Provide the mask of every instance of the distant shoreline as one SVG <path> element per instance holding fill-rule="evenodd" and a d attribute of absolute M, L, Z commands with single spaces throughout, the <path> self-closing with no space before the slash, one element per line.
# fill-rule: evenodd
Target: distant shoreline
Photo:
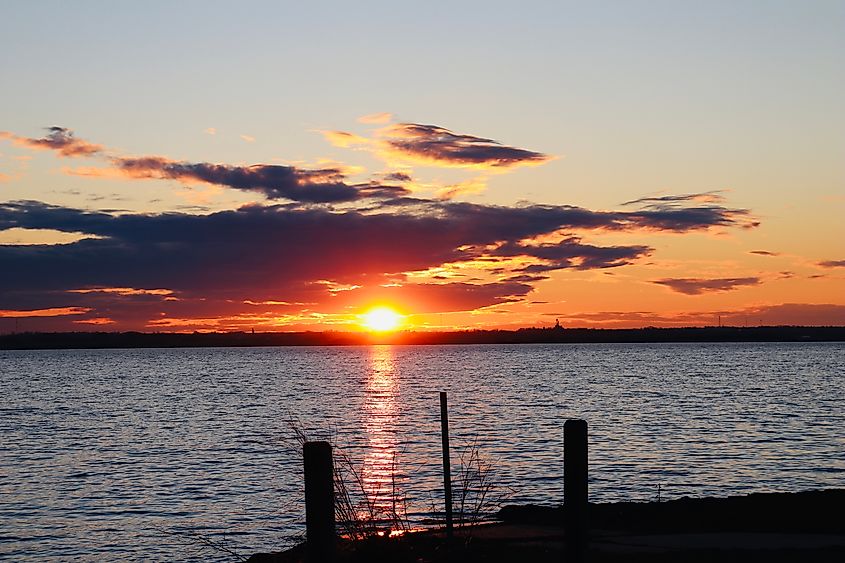
<path fill-rule="evenodd" d="M 104 332 L 17 333 L 0 335 L 0 350 L 75 349 L 244 347 L 273 346 L 344 346 L 378 344 L 423 345 L 592 343 L 674 343 L 718 342 L 845 342 L 845 326 L 816 327 L 812 326 L 763 326 L 759 327 L 703 327 L 618 329 L 554 328 L 524 328 L 516 330 L 477 330 L 442 332 L 401 332 L 384 335 L 355 332 L 268 332 L 172 333 Z"/>

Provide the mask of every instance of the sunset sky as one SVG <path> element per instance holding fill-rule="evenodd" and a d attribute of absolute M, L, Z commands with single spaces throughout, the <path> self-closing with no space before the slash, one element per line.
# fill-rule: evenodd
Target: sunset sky
<path fill-rule="evenodd" d="M 0 37 L 3 86 L 0 135 L 0 332 L 32 330 L 360 330 L 366 311 L 385 305 L 403 314 L 403 328 L 426 330 L 563 325 L 567 327 L 701 326 L 715 323 L 845 325 L 845 2 L 769 1 L 464 2 L 420 3 L 374 2 L 5 2 Z"/>

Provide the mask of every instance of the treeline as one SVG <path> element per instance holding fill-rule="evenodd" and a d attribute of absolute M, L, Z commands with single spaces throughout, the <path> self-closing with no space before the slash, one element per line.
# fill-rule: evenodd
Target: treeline
<path fill-rule="evenodd" d="M 185 333 L 102 332 L 20 333 L 0 335 L 0 349 L 164 348 L 189 347 L 308 346 L 364 345 L 378 343 L 443 345 L 448 344 L 520 344 L 543 343 L 633 343 L 666 342 L 784 342 L 845 341 L 845 327 L 772 326 L 768 327 L 698 327 L 676 328 L 603 329 L 525 328 L 512 331 L 502 330 L 481 330 L 442 332 L 403 332 L 387 335 L 377 335 L 355 332 L 274 332 L 253 333 L 249 332 Z"/>

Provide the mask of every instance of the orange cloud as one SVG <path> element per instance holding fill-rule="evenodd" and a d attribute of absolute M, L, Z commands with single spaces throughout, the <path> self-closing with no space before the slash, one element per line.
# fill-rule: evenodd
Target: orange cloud
<path fill-rule="evenodd" d="M 556 157 L 537 152 L 506 145 L 494 140 L 465 134 L 458 134 L 439 126 L 413 123 L 400 123 L 387 126 L 377 131 L 374 140 L 350 132 L 334 130 L 321 130 L 320 132 L 328 142 L 337 147 L 345 148 L 360 146 L 368 149 L 388 162 L 400 161 L 432 166 L 499 171 L 523 165 L 540 165 Z"/>
<path fill-rule="evenodd" d="M 97 317 L 93 318 L 72 321 L 77 324 L 100 325 L 104 325 L 113 324 L 116 322 L 108 317 Z"/>
<path fill-rule="evenodd" d="M 375 113 L 366 115 L 359 117 L 357 121 L 360 123 L 369 124 L 384 124 L 389 122 L 393 117 L 392 113 L 384 112 Z"/>
<path fill-rule="evenodd" d="M 0 245 L 51 245 L 70 244 L 85 239 L 96 239 L 101 237 L 96 236 L 77 231 L 70 232 L 51 229 L 9 228 L 10 229 L 0 230 Z"/>
<path fill-rule="evenodd" d="M 0 318 L 17 318 L 40 317 L 50 317 L 85 314 L 91 310 L 90 308 L 80 307 L 59 307 L 55 308 L 50 308 L 30 310 L 0 310 Z"/>
<path fill-rule="evenodd" d="M 75 137 L 73 131 L 66 128 L 56 126 L 47 128 L 48 133 L 45 137 L 37 138 L 20 137 L 9 132 L 0 131 L 0 138 L 6 138 L 18 145 L 39 150 L 53 150 L 63 157 L 77 157 L 92 156 L 103 152 L 105 148 L 101 145 L 91 143 Z"/>
<path fill-rule="evenodd" d="M 457 134 L 440 126 L 412 123 L 401 123 L 386 127 L 379 131 L 379 135 L 383 140 L 379 145 L 379 151 L 383 156 L 422 164 L 449 167 L 494 170 L 502 170 L 522 165 L 536 165 L 543 164 L 554 158 L 550 155 L 502 144 L 496 140 L 464 134 Z"/>
<path fill-rule="evenodd" d="M 165 296 L 172 295 L 174 292 L 168 289 L 139 289 L 127 287 L 101 287 L 99 288 L 85 288 L 68 290 L 68 293 L 73 293 L 84 294 L 95 293 L 114 294 L 122 296 L 139 295 L 152 295 Z"/>
<path fill-rule="evenodd" d="M 449 200 L 462 195 L 469 195 L 481 193 L 486 189 L 486 183 L 483 178 L 475 178 L 469 180 L 446 186 L 440 189 L 436 193 L 436 197 L 441 200 Z"/>
<path fill-rule="evenodd" d="M 319 131 L 328 142 L 334 146 L 342 148 L 348 148 L 352 146 L 362 145 L 366 145 L 372 142 L 372 141 L 364 137 L 348 132 L 336 130 L 322 130 Z"/>
<path fill-rule="evenodd" d="M 91 166 L 84 166 L 82 167 L 62 167 L 62 172 L 67 175 L 94 178 L 120 179 L 134 178 L 119 169 L 113 168 L 102 168 Z"/>

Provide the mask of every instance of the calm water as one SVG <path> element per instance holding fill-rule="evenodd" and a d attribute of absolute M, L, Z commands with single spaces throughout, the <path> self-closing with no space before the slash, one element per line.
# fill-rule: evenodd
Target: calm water
<path fill-rule="evenodd" d="M 655 499 L 660 484 L 663 498 L 845 487 L 845 345 L 832 343 L 804 344 L 675 344 L 213 349 L 0 352 L 0 557 L 75 560 L 185 560 L 224 556 L 197 548 L 195 542 L 169 533 L 196 532 L 247 554 L 281 547 L 303 528 L 301 460 L 288 420 L 296 417 L 314 439 L 331 435 L 361 467 L 365 486 L 380 495 L 394 480 L 407 498 L 411 518 L 421 519 L 440 499 L 439 390 L 449 391 L 454 465 L 461 449 L 472 443 L 495 465 L 494 480 L 500 491 L 515 489 L 509 502 L 559 503 L 562 498 L 562 423 L 568 417 L 583 417 L 590 423 L 591 501 Z"/>

